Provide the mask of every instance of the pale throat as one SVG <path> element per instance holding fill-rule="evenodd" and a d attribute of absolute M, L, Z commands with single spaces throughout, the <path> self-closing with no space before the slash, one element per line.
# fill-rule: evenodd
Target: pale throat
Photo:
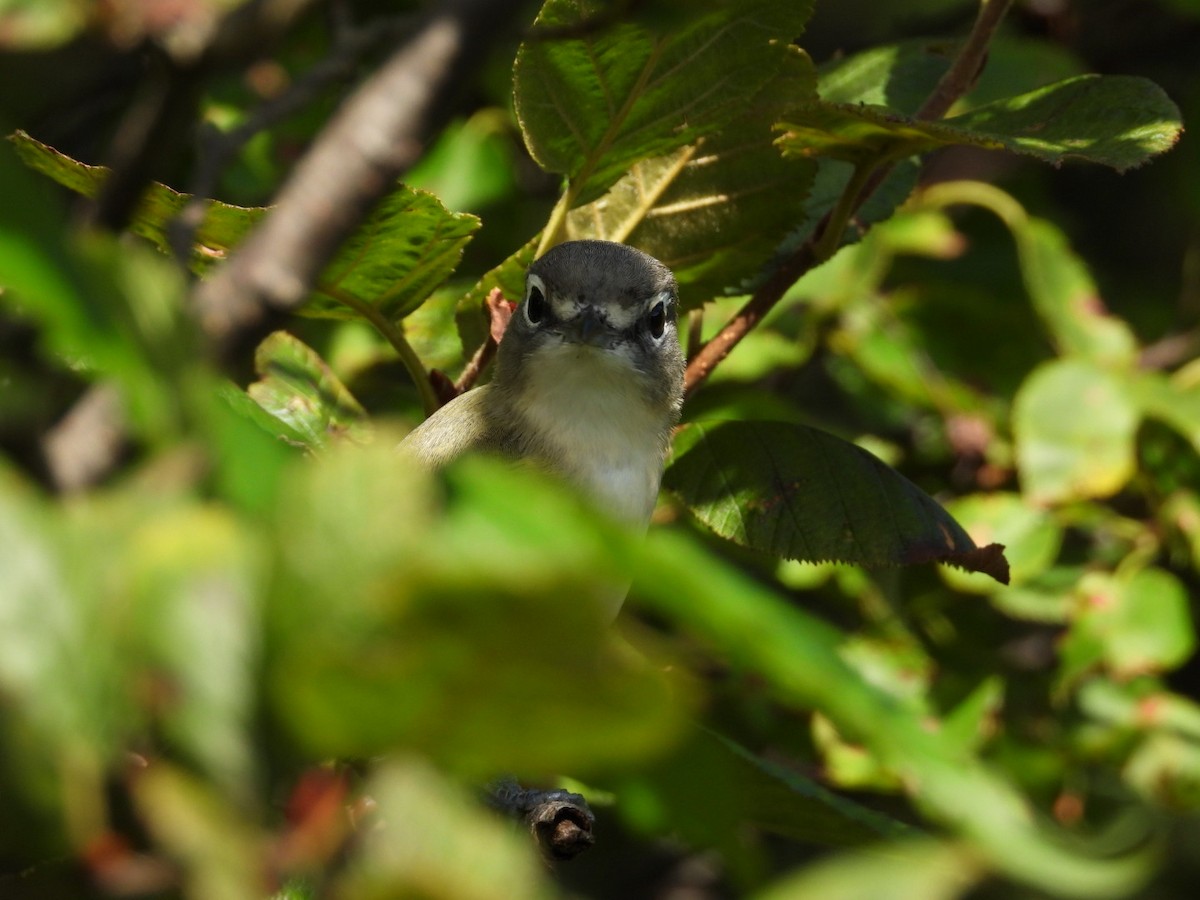
<path fill-rule="evenodd" d="M 632 523 L 646 525 L 655 505 L 664 459 L 664 443 L 671 413 L 648 402 L 629 361 L 617 351 L 604 351 L 576 344 L 566 343 L 542 347 L 525 362 L 527 372 L 517 403 L 519 413 L 547 447 L 547 462 L 592 497 L 598 505 L 616 518 Z"/>

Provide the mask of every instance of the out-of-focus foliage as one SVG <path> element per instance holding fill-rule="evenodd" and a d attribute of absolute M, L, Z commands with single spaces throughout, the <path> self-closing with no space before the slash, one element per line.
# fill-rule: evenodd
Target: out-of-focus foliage
<path fill-rule="evenodd" d="M 1080 4 L 1075 19 L 1018 5 L 976 85 L 941 123 L 913 118 L 954 57 L 974 4 L 932 0 L 865 15 L 856 3 L 545 3 L 531 31 L 502 39 L 464 114 L 329 264 L 300 315 L 223 371 L 189 313 L 189 279 L 212 272 L 260 221 L 277 180 L 324 125 L 344 85 L 332 85 L 241 148 L 183 254 L 177 226 L 199 161 L 172 137 L 125 235 L 102 235 L 75 225 L 70 207 L 97 197 L 156 69 L 189 61 L 240 3 L 196 0 L 168 15 L 151 3 L 16 2 L 0 3 L 0 238 L 0 896 L 391 897 L 651 896 L 680 886 L 704 896 L 798 897 L 1190 896 L 1197 873 L 1189 825 L 1200 811 L 1200 693 L 1193 656 L 1200 569 L 1200 393 L 1196 154 L 1189 144 L 1121 178 L 1104 170 L 1140 167 L 1179 138 L 1179 110 L 1200 95 L 1192 54 L 1173 34 L 1197 36 L 1194 4 Z M 628 240 L 674 266 L 693 335 L 708 339 L 872 170 L 898 163 L 837 239 L 838 254 L 800 279 L 688 402 L 657 523 L 645 540 L 620 530 L 550 479 L 491 460 L 467 459 L 438 476 L 410 469 L 392 447 L 421 411 L 412 379 L 461 370 L 489 333 L 483 302 L 493 287 L 515 298 L 538 247 L 567 236 Z M 233 129 L 337 49 L 342 21 L 316 10 L 287 29 L 265 60 L 203 74 L 187 123 Z M 598 847 L 570 866 L 542 867 L 528 838 L 483 808 L 481 786 L 502 772 L 545 783 L 566 776 L 598 805 Z M 117 444 L 101 485 L 70 490 L 51 452 L 95 391 L 115 391 Z M 634 591 L 616 630 L 606 627 L 598 599 L 630 577 Z M 344 5 L 363 26 L 396 10 L 364 0 Z M 1111 6 L 1136 12 L 1137 28 L 1113 29 Z"/>

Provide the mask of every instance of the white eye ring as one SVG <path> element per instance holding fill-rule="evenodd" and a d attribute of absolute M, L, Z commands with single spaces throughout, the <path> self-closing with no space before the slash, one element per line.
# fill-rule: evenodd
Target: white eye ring
<path fill-rule="evenodd" d="M 526 292 L 522 307 L 522 312 L 526 322 L 530 325 L 536 327 L 546 320 L 550 310 L 546 294 L 545 284 L 539 276 L 530 273 L 527 277 Z"/>

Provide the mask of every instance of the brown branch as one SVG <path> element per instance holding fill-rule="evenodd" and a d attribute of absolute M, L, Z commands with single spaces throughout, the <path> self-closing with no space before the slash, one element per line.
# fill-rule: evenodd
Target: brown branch
<path fill-rule="evenodd" d="M 426 15 L 406 42 L 344 104 L 284 185 L 271 212 L 228 262 L 193 293 L 195 309 L 205 330 L 226 348 L 242 333 L 259 331 L 267 308 L 290 310 L 301 304 L 335 251 L 410 166 L 420 157 L 431 134 L 450 117 L 452 97 L 467 75 L 482 63 L 485 49 L 508 19 L 522 7 L 520 0 L 449 0 Z"/>
<path fill-rule="evenodd" d="M 1200 329 L 1187 332 L 1171 335 L 1143 348 L 1138 359 L 1138 367 L 1143 370 L 1167 370 L 1194 359 L 1200 354 Z"/>
<path fill-rule="evenodd" d="M 975 84 L 986 62 L 989 45 L 996 31 L 1012 4 L 1012 0 L 983 0 L 975 22 L 966 40 L 959 50 L 949 69 L 944 73 L 932 92 L 915 114 L 915 118 L 928 121 L 942 118 L 959 98 L 965 95 Z"/>
<path fill-rule="evenodd" d="M 826 214 L 805 242 L 794 251 L 719 332 L 690 359 L 685 376 L 685 395 L 693 393 L 751 329 L 757 326 L 797 280 L 826 259 L 839 245 L 846 224 L 890 174 L 893 165 L 883 164 L 874 169 L 865 181 L 852 177 L 846 188 L 847 193 L 835 208 L 840 215 Z M 941 117 L 972 86 L 986 60 L 987 48 L 1012 0 L 984 0 L 970 33 L 950 67 L 916 114 L 918 118 L 928 119 Z"/>

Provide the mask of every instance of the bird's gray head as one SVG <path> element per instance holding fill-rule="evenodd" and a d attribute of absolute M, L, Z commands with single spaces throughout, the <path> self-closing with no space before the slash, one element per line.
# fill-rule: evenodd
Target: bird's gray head
<path fill-rule="evenodd" d="M 646 403 L 674 416 L 681 403 L 684 365 L 676 329 L 677 287 L 671 271 L 656 259 L 631 247 L 607 241 L 585 240 L 558 244 L 533 264 L 527 274 L 524 297 L 514 313 L 499 348 L 496 382 L 518 392 L 537 370 L 558 369 L 566 362 L 598 381 L 619 380 L 634 384 Z"/>

